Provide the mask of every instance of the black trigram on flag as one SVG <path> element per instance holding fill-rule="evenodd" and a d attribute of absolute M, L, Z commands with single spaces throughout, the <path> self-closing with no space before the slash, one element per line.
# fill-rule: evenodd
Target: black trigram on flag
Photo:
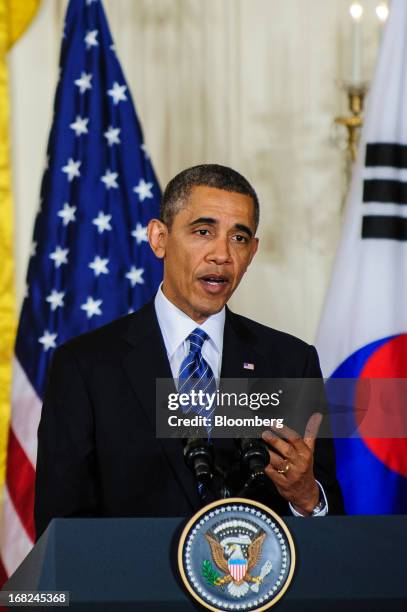
<path fill-rule="evenodd" d="M 363 188 L 363 203 L 367 205 L 375 205 L 381 214 L 364 214 L 362 221 L 362 238 L 388 239 L 402 241 L 407 240 L 407 217 L 402 216 L 403 209 L 407 212 L 407 145 L 387 143 L 369 143 L 366 148 L 365 170 L 369 177 L 364 179 Z"/>

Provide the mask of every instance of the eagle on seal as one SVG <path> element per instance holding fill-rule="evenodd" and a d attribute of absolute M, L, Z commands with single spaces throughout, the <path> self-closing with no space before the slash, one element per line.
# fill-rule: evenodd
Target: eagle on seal
<path fill-rule="evenodd" d="M 241 597 L 249 591 L 250 588 L 257 593 L 259 585 L 267 574 L 271 571 L 271 563 L 268 561 L 263 567 L 259 576 L 251 576 L 251 572 L 259 562 L 261 558 L 263 543 L 267 534 L 263 531 L 253 541 L 246 535 L 240 534 L 228 538 L 224 538 L 221 542 L 213 537 L 210 533 L 206 533 L 205 537 L 208 542 L 211 549 L 212 557 L 218 568 L 227 575 L 216 580 L 215 585 L 222 586 L 227 585 L 229 593 L 235 597 Z M 247 551 L 247 558 L 242 549 L 242 545 Z M 249 587 L 249 583 L 254 583 L 253 587 Z"/>

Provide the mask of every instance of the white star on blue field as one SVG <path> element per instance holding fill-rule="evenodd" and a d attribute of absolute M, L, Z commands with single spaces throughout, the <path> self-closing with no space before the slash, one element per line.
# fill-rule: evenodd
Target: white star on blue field
<path fill-rule="evenodd" d="M 130 92 L 120 65 L 101 2 L 94 0 L 70 0 L 62 39 L 59 80 L 54 103 L 54 117 L 48 144 L 40 197 L 41 205 L 36 218 L 25 296 L 18 332 L 16 350 L 24 368 L 39 396 L 43 396 L 46 369 L 54 349 L 67 340 L 139 308 L 154 296 L 162 277 L 162 264 L 151 251 L 147 237 L 147 226 L 150 219 L 158 217 L 161 193 L 147 150 Z"/>

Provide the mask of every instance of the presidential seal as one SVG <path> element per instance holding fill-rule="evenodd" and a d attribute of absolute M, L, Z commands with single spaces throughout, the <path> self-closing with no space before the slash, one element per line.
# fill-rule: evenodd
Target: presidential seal
<path fill-rule="evenodd" d="M 178 563 L 181 576 L 186 588 L 197 601 L 205 607 L 216 612 L 231 611 L 259 612 L 268 609 L 282 597 L 291 582 L 295 563 L 295 551 L 292 538 L 282 519 L 266 506 L 251 500 L 239 498 L 230 498 L 211 503 L 200 510 L 192 517 L 184 529 L 180 539 L 178 551 Z"/>

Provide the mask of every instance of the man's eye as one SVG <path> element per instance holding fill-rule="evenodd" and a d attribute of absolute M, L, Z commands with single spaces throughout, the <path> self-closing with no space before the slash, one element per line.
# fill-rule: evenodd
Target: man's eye
<path fill-rule="evenodd" d="M 247 236 L 242 235 L 238 234 L 233 236 L 233 240 L 242 243 L 247 243 L 248 241 L 248 240 Z"/>
<path fill-rule="evenodd" d="M 209 230 L 207 229 L 200 229 L 195 232 L 195 233 L 202 236 L 205 236 L 209 234 Z"/>

